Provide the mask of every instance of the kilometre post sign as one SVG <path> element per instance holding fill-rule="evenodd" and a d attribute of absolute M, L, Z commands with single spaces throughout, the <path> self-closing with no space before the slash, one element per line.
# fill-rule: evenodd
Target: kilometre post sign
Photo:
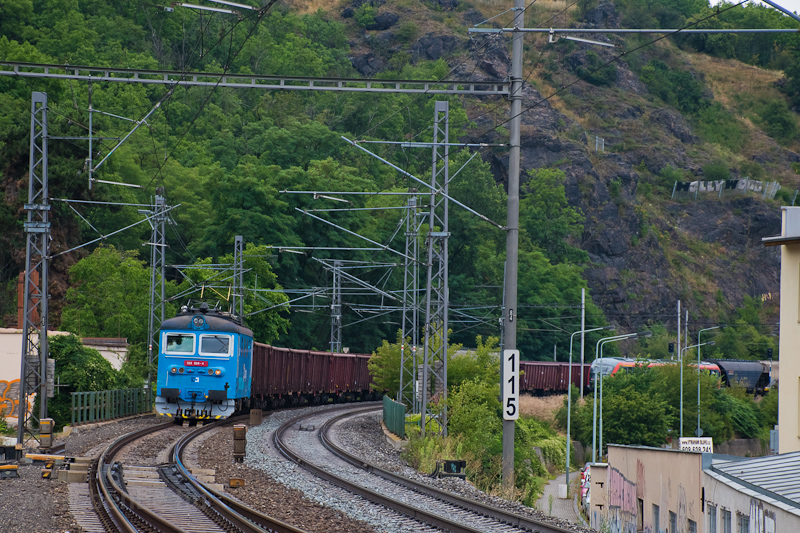
<path fill-rule="evenodd" d="M 503 350 L 503 390 L 502 399 L 504 420 L 517 420 L 519 416 L 519 350 Z"/>

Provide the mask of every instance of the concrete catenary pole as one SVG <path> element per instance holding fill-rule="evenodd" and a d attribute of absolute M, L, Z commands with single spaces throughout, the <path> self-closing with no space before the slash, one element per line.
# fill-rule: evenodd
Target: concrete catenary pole
<path fill-rule="evenodd" d="M 506 264 L 504 331 L 504 350 L 516 350 L 518 256 L 519 216 L 520 137 L 522 101 L 523 32 L 514 32 L 512 44 L 511 87 L 510 93 L 511 105 L 509 165 L 508 182 Z M 503 431 L 502 482 L 504 489 L 510 489 L 514 484 L 514 440 L 515 420 L 503 420 Z M 524 0 L 514 0 L 515 12 L 514 26 L 520 29 L 524 28 Z"/>

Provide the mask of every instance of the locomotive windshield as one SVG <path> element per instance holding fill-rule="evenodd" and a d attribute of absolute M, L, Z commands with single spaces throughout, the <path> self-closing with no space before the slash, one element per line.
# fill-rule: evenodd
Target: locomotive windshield
<path fill-rule="evenodd" d="M 200 353 L 204 355 L 229 355 L 230 353 L 231 337 L 227 335 L 202 335 L 200 343 Z"/>
<path fill-rule="evenodd" d="M 169 333 L 167 337 L 165 353 L 182 354 L 189 354 L 194 353 L 194 335 L 190 334 Z"/>

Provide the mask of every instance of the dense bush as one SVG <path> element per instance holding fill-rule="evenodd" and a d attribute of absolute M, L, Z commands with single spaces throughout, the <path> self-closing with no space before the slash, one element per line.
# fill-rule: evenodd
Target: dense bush
<path fill-rule="evenodd" d="M 617 78 L 617 66 L 613 63 L 607 64 L 594 52 L 588 51 L 586 55 L 587 61 L 587 66 L 580 66 L 576 69 L 576 73 L 580 78 L 589 83 L 600 86 L 607 86 L 613 84 Z"/>
<path fill-rule="evenodd" d="M 705 86 L 693 74 L 685 70 L 677 68 L 672 68 L 662 61 L 653 59 L 642 68 L 641 79 L 647 86 L 649 91 L 657 96 L 666 103 L 687 114 L 696 114 L 708 105 L 708 100 L 705 94 Z"/>
<path fill-rule="evenodd" d="M 112 366 L 98 351 L 84 346 L 78 337 L 71 335 L 66 336 L 53 336 L 49 338 L 49 356 L 55 360 L 55 375 L 60 385 L 54 397 L 48 400 L 48 416 L 54 420 L 55 427 L 60 428 L 71 423 L 71 392 L 81 392 L 109 390 L 127 386 L 124 380 Z"/>

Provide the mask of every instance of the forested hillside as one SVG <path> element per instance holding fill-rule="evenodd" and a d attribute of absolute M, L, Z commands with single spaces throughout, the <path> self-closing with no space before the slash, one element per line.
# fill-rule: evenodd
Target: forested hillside
<path fill-rule="evenodd" d="M 523 101 L 519 345 L 527 359 L 551 358 L 555 343 L 562 359 L 578 322 L 581 287 L 588 288 L 587 324 L 616 323 L 621 329 L 654 328 L 658 335 L 640 349 L 662 355 L 675 322 L 677 299 L 690 311 L 690 328 L 730 323 L 728 347 L 717 355 L 762 358 L 775 343 L 779 256 L 759 240 L 780 231 L 779 206 L 792 204 L 800 179 L 797 107 L 800 103 L 800 40 L 796 35 L 577 35 L 616 45 L 610 48 L 526 34 Z M 23 207 L 27 194 L 31 91 L 48 94 L 50 135 L 85 138 L 92 105 L 95 165 L 157 104 L 159 109 L 97 170 L 96 179 L 142 186 L 138 189 L 88 181 L 88 142 L 76 138 L 49 141 L 53 265 L 51 321 L 81 335 L 125 336 L 140 344 L 146 337 L 149 227 L 146 222 L 79 250 L 58 254 L 143 219 L 135 206 L 64 202 L 60 199 L 149 205 L 160 186 L 172 210 L 168 233 L 168 265 L 215 264 L 231 260 L 235 235 L 248 242 L 248 285 L 262 289 L 308 290 L 319 294 L 255 317 L 260 339 L 299 348 L 326 348 L 330 337 L 330 276 L 318 259 L 396 264 L 360 269 L 358 277 L 389 292 L 402 289 L 400 256 L 378 251 L 336 252 L 325 247 L 375 247 L 364 239 L 403 250 L 402 196 L 348 195 L 345 202 L 281 191 L 404 192 L 418 184 L 340 139 L 430 142 L 434 103 L 441 96 L 240 89 L 68 81 L 0 76 L 0 317 L 6 326 L 15 322 L 17 276 L 24 266 Z M 511 38 L 504 34 L 469 34 L 469 26 L 502 27 L 512 24 L 511 1 L 465 0 L 351 0 L 283 1 L 238 16 L 176 7 L 172 10 L 139 0 L 14 0 L 0 4 L 0 61 L 291 76 L 409 79 L 503 79 L 508 76 Z M 645 28 L 798 28 L 800 24 L 768 7 L 722 3 L 712 9 L 700 0 L 538 1 L 524 10 L 526 27 Z M 472 346 L 476 335 L 496 335 L 502 293 L 506 234 L 461 209 L 450 207 L 450 276 L 452 340 Z M 452 197 L 492 220 L 505 223 L 507 150 L 496 147 L 451 149 L 451 173 L 467 164 L 449 184 Z M 508 102 L 496 97 L 450 97 L 450 138 L 467 143 L 508 143 Z M 397 337 L 400 315 L 374 312 L 391 301 L 361 294 L 345 299 L 343 343 L 353 351 L 369 351 Z M 780 183 L 773 200 L 753 191 L 672 195 L 675 182 L 745 180 Z M 431 150 L 372 143 L 369 148 L 410 174 L 426 179 L 430 174 Z M 301 293 L 264 292 L 246 303 L 251 312 L 296 297 Z M 171 296 L 189 284 L 170 269 Z M 345 232 L 299 211 L 339 209 L 312 213 L 350 231 Z M 306 247 L 298 254 L 279 247 Z M 211 275 L 201 268 L 194 282 Z"/>

